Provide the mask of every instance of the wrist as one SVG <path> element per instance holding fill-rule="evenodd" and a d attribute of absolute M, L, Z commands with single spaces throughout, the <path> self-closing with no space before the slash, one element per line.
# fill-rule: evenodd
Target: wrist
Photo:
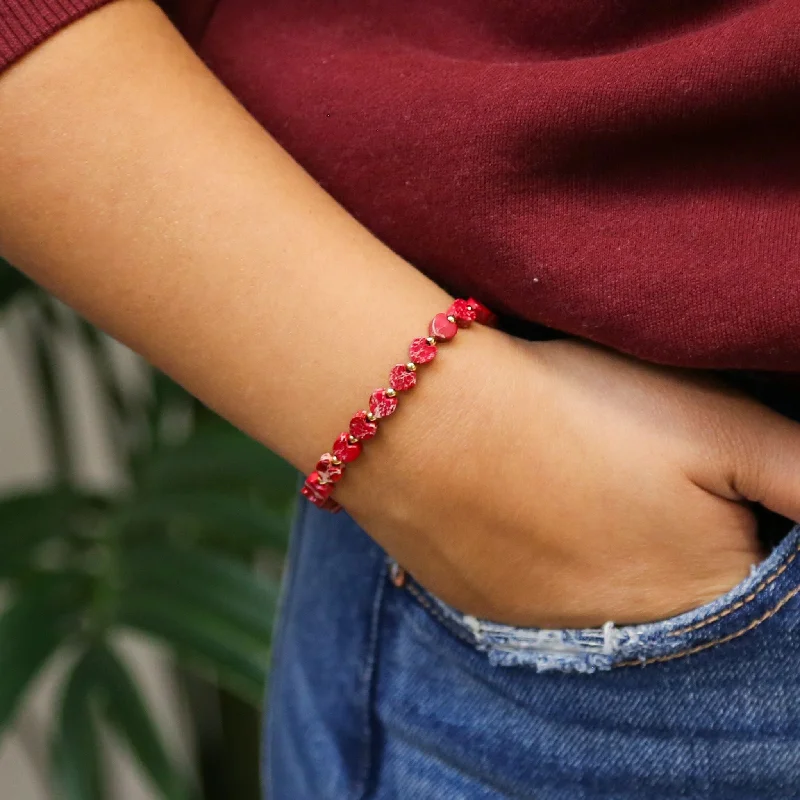
<path fill-rule="evenodd" d="M 321 455 L 313 471 L 307 474 L 301 494 L 311 503 L 332 512 L 341 510 L 340 494 L 333 495 L 338 483 L 342 480 L 350 465 L 361 458 L 365 445 L 373 439 L 395 413 L 404 397 L 416 386 L 419 373 L 426 374 L 445 344 L 451 346 L 459 331 L 483 324 L 488 326 L 494 324 L 496 316 L 477 300 L 458 299 L 447 305 L 447 309 L 438 311 L 431 319 L 423 335 L 412 338 L 402 361 L 396 363 L 389 369 L 383 384 L 372 391 L 363 409 L 359 410 L 350 418 L 347 428 L 337 436 L 329 450 Z"/>
<path fill-rule="evenodd" d="M 423 373 L 413 390 L 403 397 L 402 408 L 382 424 L 377 435 L 369 441 L 357 463 L 336 486 L 335 496 L 355 516 L 361 519 L 392 520 L 397 525 L 410 521 L 420 503 L 436 502 L 437 493 L 451 490 L 456 482 L 478 486 L 496 449 L 492 434 L 494 416 L 506 413 L 502 405 L 503 387 L 518 381 L 517 342 L 507 335 L 481 325 L 473 325 L 442 348 L 434 360 L 422 368 Z M 530 368 L 530 357 L 523 366 Z"/>

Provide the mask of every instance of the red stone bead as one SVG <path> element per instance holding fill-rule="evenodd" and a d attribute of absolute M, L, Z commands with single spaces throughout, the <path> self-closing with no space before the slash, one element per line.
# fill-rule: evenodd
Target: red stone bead
<path fill-rule="evenodd" d="M 350 421 L 349 428 L 351 435 L 360 440 L 367 439 L 374 437 L 377 432 L 377 423 L 373 421 L 368 420 L 366 416 L 367 412 L 362 410 L 356 413 Z"/>
<path fill-rule="evenodd" d="M 322 483 L 337 483 L 341 478 L 344 471 L 344 463 L 336 464 L 333 463 L 333 457 L 331 453 L 325 453 L 320 458 L 316 466 L 316 471 L 319 475 Z"/>
<path fill-rule="evenodd" d="M 471 307 L 469 301 L 462 299 L 456 299 L 447 310 L 446 314 L 455 317 L 457 324 L 461 327 L 467 327 L 475 320 L 477 315 L 474 307 Z"/>
<path fill-rule="evenodd" d="M 386 389 L 379 389 L 374 391 L 370 398 L 369 404 L 370 410 L 376 418 L 383 418 L 393 414 L 397 407 L 398 401 L 396 396 L 393 397 L 388 395 Z"/>
<path fill-rule="evenodd" d="M 412 363 L 419 364 L 424 364 L 433 360 L 436 355 L 436 345 L 429 344 L 425 338 L 415 338 L 411 343 L 409 347 L 409 356 Z"/>
<path fill-rule="evenodd" d="M 306 479 L 302 490 L 302 493 L 316 505 L 322 505 L 328 498 L 331 494 L 333 490 L 333 484 L 322 482 L 317 472 L 312 472 Z"/>
<path fill-rule="evenodd" d="M 331 454 L 339 459 L 344 463 L 349 463 L 357 459 L 360 455 L 362 451 L 362 446 L 360 442 L 354 444 L 349 441 L 349 433 L 343 432 L 334 443 L 331 449 Z"/>
<path fill-rule="evenodd" d="M 467 302 L 474 310 L 476 314 L 476 321 L 484 325 L 491 326 L 495 324 L 497 320 L 497 316 L 484 305 L 473 298 L 469 298 Z"/>
<path fill-rule="evenodd" d="M 336 501 L 330 496 L 324 503 L 324 504 L 319 507 L 334 514 L 339 512 L 342 510 L 342 506 Z"/>
<path fill-rule="evenodd" d="M 452 339 L 458 331 L 458 325 L 454 322 L 450 321 L 445 313 L 438 313 L 431 321 L 429 327 L 430 335 L 434 337 L 437 341 L 446 341 Z"/>
<path fill-rule="evenodd" d="M 324 507 L 327 500 L 318 496 L 307 486 L 303 486 L 301 490 L 301 494 L 305 497 L 314 505 L 320 508 Z"/>
<path fill-rule="evenodd" d="M 319 497 L 308 487 L 304 485 L 301 489 L 301 494 L 305 497 L 313 504 L 318 507 L 322 508 L 328 500 Z"/>
<path fill-rule="evenodd" d="M 404 391 L 414 387 L 417 379 L 415 371 L 408 370 L 404 364 L 397 364 L 390 370 L 390 386 L 397 391 Z"/>

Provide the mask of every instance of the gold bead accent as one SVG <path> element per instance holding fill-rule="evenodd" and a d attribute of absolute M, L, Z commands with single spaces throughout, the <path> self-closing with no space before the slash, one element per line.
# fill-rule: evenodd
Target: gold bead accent
<path fill-rule="evenodd" d="M 376 419 L 375 415 L 371 411 L 367 411 L 369 412 L 366 412 L 366 419 L 370 421 L 370 422 L 374 422 Z"/>
<path fill-rule="evenodd" d="M 469 304 L 467 304 L 467 309 L 471 311 L 475 310 L 474 307 Z"/>
<path fill-rule="evenodd" d="M 447 319 L 450 323 L 456 323 L 456 320 L 454 316 L 453 315 L 449 315 L 448 314 Z"/>
<path fill-rule="evenodd" d="M 412 372 L 416 371 L 417 367 L 413 362 L 408 362 L 405 366 L 407 371 Z"/>
<path fill-rule="evenodd" d="M 386 396 L 392 398 L 396 396 L 396 390 L 390 387 L 385 390 L 385 392 Z"/>
<path fill-rule="evenodd" d="M 333 465 L 338 466 L 342 464 L 341 460 L 337 457 L 332 455 L 331 462 Z"/>
<path fill-rule="evenodd" d="M 436 343 L 435 337 L 430 336 L 425 338 L 428 345 L 434 346 Z"/>
<path fill-rule="evenodd" d="M 349 433 L 348 438 L 349 443 L 353 445 L 359 442 L 359 440 L 351 434 L 350 435 Z"/>

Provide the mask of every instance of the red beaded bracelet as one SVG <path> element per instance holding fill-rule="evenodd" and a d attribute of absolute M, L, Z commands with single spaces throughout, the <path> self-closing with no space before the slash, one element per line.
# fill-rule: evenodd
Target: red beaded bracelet
<path fill-rule="evenodd" d="M 409 347 L 409 362 L 393 366 L 389 374 L 389 387 L 376 389 L 369 398 L 369 411 L 362 410 L 356 413 L 350 421 L 348 430 L 340 434 L 329 451 L 321 456 L 314 471 L 307 476 L 301 494 L 316 506 L 335 513 L 342 508 L 331 496 L 335 485 L 343 476 L 346 466 L 358 458 L 362 451 L 362 442 L 375 436 L 378 428 L 378 421 L 393 414 L 397 407 L 399 392 L 406 391 L 415 386 L 417 379 L 417 366 L 432 362 L 437 352 L 437 343 L 452 340 L 460 327 L 466 328 L 474 321 L 489 326 L 495 323 L 497 317 L 482 304 L 471 298 L 455 300 L 446 312 L 437 314 L 429 323 L 429 337 L 414 338 Z"/>

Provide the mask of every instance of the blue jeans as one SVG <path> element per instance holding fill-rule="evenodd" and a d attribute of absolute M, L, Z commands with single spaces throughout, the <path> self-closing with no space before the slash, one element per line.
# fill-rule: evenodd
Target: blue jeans
<path fill-rule="evenodd" d="M 485 800 L 501 798 L 535 798 L 539 800 L 612 800 L 697 798 L 720 800 L 780 800 L 800 797 L 800 525 L 794 527 L 748 579 L 717 601 L 672 619 L 647 625 L 567 631 L 510 628 L 464 616 L 435 599 L 409 577 L 402 587 L 383 551 L 344 512 L 334 517 L 302 502 L 296 519 L 280 624 L 276 639 L 265 745 L 265 792 L 269 800 Z"/>

